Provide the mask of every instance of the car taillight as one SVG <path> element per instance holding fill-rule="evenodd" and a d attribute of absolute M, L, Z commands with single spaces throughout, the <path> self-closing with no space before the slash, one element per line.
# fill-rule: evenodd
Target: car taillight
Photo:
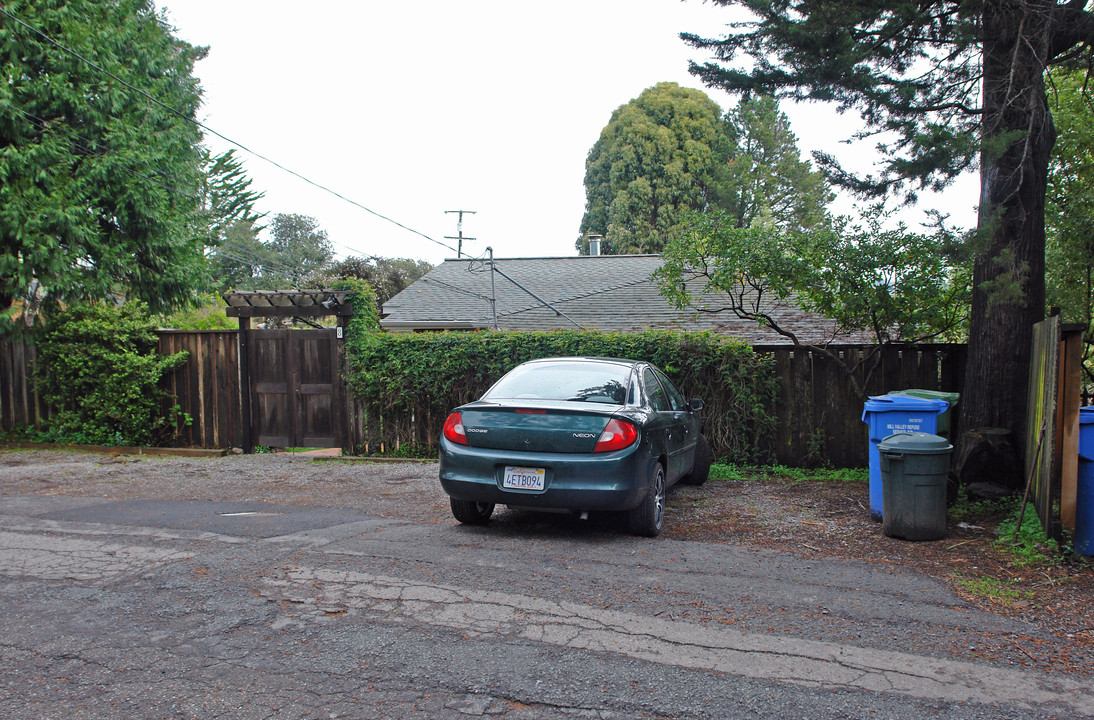
<path fill-rule="evenodd" d="M 631 423 L 612 418 L 608 423 L 598 439 L 594 452 L 606 452 L 618 450 L 628 447 L 636 441 L 638 434 L 636 427 Z"/>
<path fill-rule="evenodd" d="M 462 418 L 459 412 L 453 412 L 448 417 L 445 422 L 443 429 L 443 434 L 445 438 L 452 442 L 463 445 L 469 445 L 465 430 L 462 422 Z"/>

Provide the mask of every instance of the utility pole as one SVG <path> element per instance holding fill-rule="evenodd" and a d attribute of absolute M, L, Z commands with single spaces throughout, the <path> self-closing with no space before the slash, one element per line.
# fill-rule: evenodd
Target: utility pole
<path fill-rule="evenodd" d="M 451 214 L 458 213 L 459 216 L 457 225 L 458 235 L 457 237 L 449 236 L 445 236 L 445 239 L 458 240 L 457 251 L 457 256 L 458 258 L 462 257 L 462 245 L 464 240 L 476 240 L 476 238 L 464 238 L 462 230 L 463 214 L 476 214 L 476 211 L 460 210 L 453 210 L 451 211 L 445 211 L 446 214 Z"/>

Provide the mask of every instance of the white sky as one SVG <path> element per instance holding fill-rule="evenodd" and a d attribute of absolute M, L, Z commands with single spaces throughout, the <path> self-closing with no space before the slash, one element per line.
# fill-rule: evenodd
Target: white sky
<path fill-rule="evenodd" d="M 584 207 L 584 159 L 614 110 L 661 80 L 704 90 L 725 109 L 735 102 L 727 95 L 704 87 L 687 72 L 688 59 L 705 60 L 677 37 L 680 31 L 718 37 L 737 12 L 694 0 L 563 0 L 534 4 L 505 0 L 311 0 L 305 3 L 277 0 L 157 0 L 182 39 L 211 49 L 196 69 L 206 93 L 200 120 L 215 131 L 374 211 L 454 247 L 457 219 L 445 210 L 475 210 L 464 219 L 465 253 L 480 256 L 490 244 L 497 257 L 572 256 Z M 260 159 L 239 151 L 255 188 L 267 194 L 259 210 L 312 215 L 329 234 L 337 254 L 421 258 L 436 263 L 456 254 L 319 190 Z M 852 157 L 838 141 L 853 133 L 856 117 L 839 117 L 822 106 L 785 107 L 805 158 L 812 149 L 827 149 L 852 167 L 867 168 L 869 154 Z M 920 211 L 937 206 L 963 227 L 975 224 L 976 179 L 967 177 L 938 200 L 921 199 Z M 207 143 L 215 153 L 232 147 L 214 136 Z M 911 226 L 923 218 L 919 212 L 904 216 Z M 834 209 L 849 213 L 850 200 L 843 200 Z"/>

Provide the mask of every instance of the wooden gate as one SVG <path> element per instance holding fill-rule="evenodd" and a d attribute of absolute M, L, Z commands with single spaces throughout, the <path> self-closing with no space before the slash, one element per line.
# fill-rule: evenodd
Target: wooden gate
<path fill-rule="evenodd" d="M 293 291 L 231 291 L 223 294 L 227 316 L 239 318 L 240 391 L 242 395 L 244 450 L 251 453 L 255 446 L 284 447 L 342 447 L 344 415 L 341 387 L 341 340 L 348 320 L 354 315 L 349 291 L 321 290 L 297 290 Z M 251 318 L 297 318 L 315 326 L 309 319 L 336 315 L 340 325 L 334 329 L 300 330 L 251 330 Z"/>
<path fill-rule="evenodd" d="M 340 388 L 338 331 L 331 330 L 245 330 L 250 387 L 251 445 L 279 447 L 341 447 L 343 421 Z"/>

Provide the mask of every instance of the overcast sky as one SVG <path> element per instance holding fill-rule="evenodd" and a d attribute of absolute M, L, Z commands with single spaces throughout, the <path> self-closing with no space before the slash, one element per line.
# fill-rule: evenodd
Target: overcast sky
<path fill-rule="evenodd" d="M 562 0 L 538 4 L 501 0 L 418 0 L 414 2 L 322 0 L 157 0 L 182 39 L 211 49 L 196 69 L 206 93 L 200 120 L 217 132 L 347 198 L 438 241 L 455 247 L 456 217 L 446 210 L 476 210 L 464 218 L 465 252 L 477 256 L 491 245 L 497 257 L 572 256 L 584 207 L 584 159 L 615 108 L 662 80 L 702 89 L 726 110 L 735 100 L 703 86 L 687 72 L 688 60 L 706 60 L 677 37 L 683 31 L 718 37 L 737 12 L 694 0 Z M 338 254 L 411 257 L 436 263 L 456 253 L 316 188 L 262 160 L 240 151 L 255 189 L 267 193 L 259 210 L 312 215 L 328 233 Z M 814 106 L 786 107 L 803 153 L 822 148 L 864 169 L 870 155 L 855 155 L 837 142 L 854 131 L 854 120 Z M 938 206 L 963 226 L 975 224 L 976 178 L 967 178 L 940 199 L 925 199 L 920 210 Z M 212 136 L 207 143 L 215 153 L 232 146 Z M 843 200 L 836 209 L 850 212 L 850 200 Z"/>

